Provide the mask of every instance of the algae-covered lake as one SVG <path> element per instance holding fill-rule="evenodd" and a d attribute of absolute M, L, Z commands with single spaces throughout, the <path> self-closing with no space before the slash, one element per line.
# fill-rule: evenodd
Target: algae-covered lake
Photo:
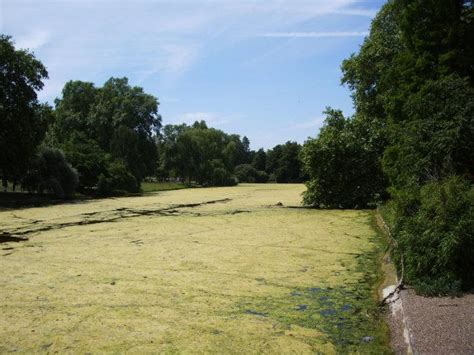
<path fill-rule="evenodd" d="M 373 211 L 299 209 L 304 186 L 295 184 L 246 184 L 235 187 L 196 189 L 159 192 L 137 197 L 83 201 L 46 207 L 0 211 L 0 235 L 29 240 L 0 243 L 0 352 L 157 352 L 182 353 L 281 353 L 388 352 L 386 327 L 377 315 L 375 293 L 378 278 L 378 259 L 384 243 L 373 224 Z"/>

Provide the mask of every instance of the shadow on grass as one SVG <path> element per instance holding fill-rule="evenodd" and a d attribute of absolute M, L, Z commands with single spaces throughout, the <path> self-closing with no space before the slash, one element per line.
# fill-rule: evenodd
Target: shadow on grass
<path fill-rule="evenodd" d="M 37 194 L 18 192 L 0 192 L 0 209 L 21 209 L 35 207 L 45 207 L 53 205 L 62 204 L 71 204 L 84 203 L 94 199 L 90 197 L 81 196 L 74 199 L 67 200 L 63 199 L 56 199 L 50 196 Z"/>

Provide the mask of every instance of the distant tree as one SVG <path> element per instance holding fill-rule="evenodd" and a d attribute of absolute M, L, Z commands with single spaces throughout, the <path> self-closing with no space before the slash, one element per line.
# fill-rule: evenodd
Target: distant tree
<path fill-rule="evenodd" d="M 39 153 L 31 165 L 28 173 L 25 177 L 23 183 L 23 187 L 32 192 L 42 193 L 46 193 L 58 198 L 73 198 L 75 190 L 78 183 L 78 177 L 77 173 L 66 160 L 64 155 L 59 149 L 44 148 Z"/>
<path fill-rule="evenodd" d="M 120 194 L 125 194 L 129 192 L 140 192 L 140 185 L 136 178 L 131 174 L 126 165 L 123 161 L 119 160 L 113 160 L 107 168 L 106 173 L 99 176 L 98 183 L 98 194 L 102 196 L 106 196 Z"/>
<path fill-rule="evenodd" d="M 237 181 L 232 175 L 235 164 L 243 159 L 245 151 L 245 146 L 238 135 L 229 135 L 220 130 L 209 128 L 204 121 L 197 121 L 192 126 L 182 125 L 168 125 L 164 127 L 159 137 L 158 148 L 160 152 L 160 174 L 165 177 L 169 174 L 189 183 L 194 182 L 204 185 L 234 185 Z"/>
<path fill-rule="evenodd" d="M 221 160 L 212 160 L 210 163 L 211 174 L 209 179 L 209 183 L 214 186 L 233 186 L 238 184 L 238 180 L 233 176 L 229 172 Z"/>
<path fill-rule="evenodd" d="M 158 113 L 158 102 L 156 98 L 145 93 L 142 88 L 129 86 L 127 78 L 111 78 L 101 88 L 97 88 L 91 83 L 76 81 L 70 81 L 64 86 L 62 98 L 56 100 L 55 122 L 48 140 L 53 145 L 64 149 L 67 155 L 79 159 L 78 169 L 80 177 L 86 179 L 80 183 L 83 188 L 91 188 L 98 183 L 100 174 L 104 175 L 111 160 L 120 160 L 139 183 L 146 176 L 155 174 L 158 164 L 158 153 L 155 137 L 161 126 L 161 117 Z M 90 147 L 80 142 L 89 142 Z M 90 154 L 91 149 L 95 152 L 95 156 Z M 109 162 L 104 161 L 110 158 Z"/>
<path fill-rule="evenodd" d="M 266 172 L 270 175 L 272 180 L 282 183 L 295 182 L 300 182 L 304 180 L 304 173 L 302 169 L 302 163 L 300 157 L 301 146 L 297 143 L 288 141 L 287 143 L 277 145 L 270 150 L 267 151 L 266 156 Z"/>
<path fill-rule="evenodd" d="M 82 193 L 86 193 L 97 186 L 99 180 L 99 176 L 106 173 L 107 167 L 111 159 L 109 154 L 103 151 L 95 140 L 87 137 L 86 135 L 79 131 L 69 136 L 68 140 L 64 142 L 61 146 L 65 153 L 67 159 L 78 172 L 79 181 L 78 188 Z"/>
<path fill-rule="evenodd" d="M 262 148 L 260 148 L 255 154 L 253 158 L 252 164 L 255 169 L 258 170 L 265 171 L 266 167 L 267 156 L 264 149 Z"/>
<path fill-rule="evenodd" d="M 275 178 L 278 183 L 302 182 L 302 164 L 300 159 L 300 155 L 301 147 L 298 143 L 289 141 L 282 146 L 281 151 L 281 155 L 278 161 L 278 166 L 275 172 Z"/>
<path fill-rule="evenodd" d="M 276 170 L 279 166 L 279 162 L 282 155 L 282 146 L 280 145 L 276 145 L 271 149 L 267 151 L 266 167 L 265 171 L 269 174 L 274 174 Z"/>
<path fill-rule="evenodd" d="M 0 35 L 0 163 L 0 176 L 3 186 L 7 186 L 7 180 L 15 181 L 21 178 L 35 154 L 37 147 L 43 139 L 51 119 L 51 110 L 49 106 L 39 104 L 36 92 L 43 88 L 43 80 L 48 77 L 47 71 L 41 62 L 36 59 L 34 55 L 26 50 L 16 50 L 11 37 Z"/>
<path fill-rule="evenodd" d="M 268 174 L 264 171 L 260 171 L 256 169 L 250 164 L 242 164 L 235 167 L 234 173 L 237 178 L 239 182 L 254 183 L 264 183 L 268 181 Z"/>

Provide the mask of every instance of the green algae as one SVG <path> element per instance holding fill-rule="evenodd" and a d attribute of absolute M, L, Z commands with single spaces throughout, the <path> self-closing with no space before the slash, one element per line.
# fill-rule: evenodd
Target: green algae
<path fill-rule="evenodd" d="M 0 251 L 0 286 L 3 302 L 0 306 L 0 352 L 152 352 L 175 353 L 293 353 L 386 352 L 386 328 L 382 326 L 376 309 L 375 288 L 378 278 L 378 254 L 384 242 L 370 224 L 371 211 L 326 211 L 296 208 L 299 204 L 302 185 L 263 185 L 243 185 L 231 188 L 191 189 L 153 194 L 141 197 L 90 201 L 86 203 L 0 212 L 0 230 L 27 236 L 29 241 L 3 244 L 4 250 Z M 279 201 L 284 207 L 275 207 Z"/>

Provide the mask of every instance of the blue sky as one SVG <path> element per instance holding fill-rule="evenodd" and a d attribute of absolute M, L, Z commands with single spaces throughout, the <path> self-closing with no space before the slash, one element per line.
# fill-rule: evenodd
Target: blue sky
<path fill-rule="evenodd" d="M 340 63 L 358 49 L 369 29 L 372 19 L 385 1 L 331 0 L 266 0 L 262 1 L 240 0 L 165 1 L 157 0 L 0 0 L 0 33 L 13 36 L 17 47 L 31 49 L 47 68 L 50 77 L 39 96 L 40 100 L 53 103 L 54 98 L 60 96 L 63 85 L 69 80 L 91 81 L 100 87 L 109 77 L 128 77 L 131 84 L 140 86 L 159 99 L 163 124 L 186 122 L 203 119 L 210 125 L 228 132 L 249 136 L 252 149 L 267 148 L 292 139 L 302 143 L 310 136 L 316 136 L 324 118 L 322 111 L 328 106 L 342 109 L 346 115 L 354 113 L 349 90 L 340 85 Z"/>

